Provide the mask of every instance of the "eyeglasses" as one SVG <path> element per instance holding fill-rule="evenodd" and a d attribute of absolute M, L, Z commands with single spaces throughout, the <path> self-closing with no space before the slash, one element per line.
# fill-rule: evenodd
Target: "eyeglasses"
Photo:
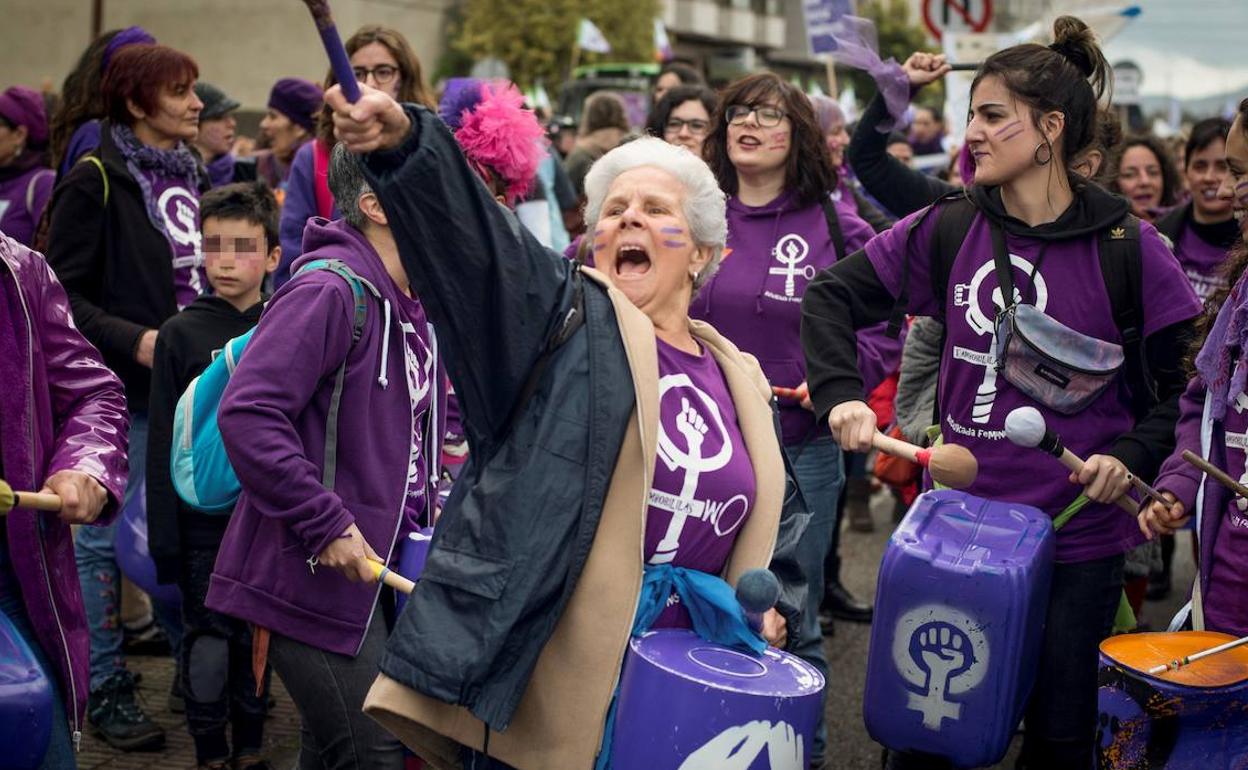
<path fill-rule="evenodd" d="M 762 127 L 775 127 L 786 117 L 786 113 L 778 108 L 767 106 L 738 105 L 730 105 L 725 112 L 725 117 L 728 124 L 733 125 L 743 125 L 751 113 L 755 114 L 758 124 Z"/>
<path fill-rule="evenodd" d="M 365 82 L 370 74 L 373 76 L 377 84 L 384 85 L 392 81 L 399 73 L 399 69 L 395 66 L 383 64 L 373 68 L 357 67 L 353 67 L 353 73 L 358 82 Z"/>
<path fill-rule="evenodd" d="M 691 134 L 698 135 L 702 135 L 706 133 L 709 127 L 709 121 L 700 119 L 694 119 L 684 120 L 677 118 L 669 118 L 665 125 L 665 132 L 671 134 L 679 134 L 684 127 L 688 127 Z"/>

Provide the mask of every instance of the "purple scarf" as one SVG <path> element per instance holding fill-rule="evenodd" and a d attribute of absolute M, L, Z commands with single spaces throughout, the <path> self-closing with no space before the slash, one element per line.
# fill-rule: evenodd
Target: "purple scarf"
<path fill-rule="evenodd" d="M 1220 309 L 1213 325 L 1195 361 L 1197 371 L 1206 385 L 1211 403 L 1213 420 L 1222 421 L 1228 406 L 1233 404 L 1236 395 L 1244 390 L 1248 380 L 1248 367 L 1244 366 L 1243 356 L 1248 350 L 1248 288 L 1245 284 L 1248 279 L 1247 271 L 1238 280 Z"/>
<path fill-rule="evenodd" d="M 126 162 L 127 168 L 140 187 L 149 219 L 159 232 L 166 233 L 165 221 L 152 194 L 151 184 L 144 171 L 153 172 L 164 177 L 183 181 L 187 190 L 196 191 L 199 187 L 199 170 L 197 161 L 185 143 L 179 142 L 172 150 L 164 150 L 143 144 L 129 127 L 117 124 L 111 127 L 112 139 Z"/>

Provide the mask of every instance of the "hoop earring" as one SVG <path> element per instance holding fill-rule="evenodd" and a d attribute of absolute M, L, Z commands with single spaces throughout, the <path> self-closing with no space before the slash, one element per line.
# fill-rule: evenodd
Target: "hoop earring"
<path fill-rule="evenodd" d="M 1036 165 L 1041 166 L 1048 165 L 1052 159 L 1052 147 L 1047 143 L 1043 142 L 1038 144 L 1036 149 L 1033 155 L 1033 159 Z M 1041 158 L 1041 149 L 1046 151 L 1045 157 Z"/>

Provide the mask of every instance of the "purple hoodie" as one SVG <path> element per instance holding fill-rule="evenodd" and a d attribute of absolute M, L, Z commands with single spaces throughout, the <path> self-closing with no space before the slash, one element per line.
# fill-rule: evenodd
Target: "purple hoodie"
<path fill-rule="evenodd" d="M 123 386 L 73 324 L 68 298 L 42 256 L 0 234 L 0 360 L 5 361 L 4 385 L 0 389 L 0 445 L 5 479 L 16 489 L 40 489 L 45 479 L 59 471 L 76 470 L 94 477 L 109 492 L 109 501 L 97 523 L 105 523 L 113 517 L 126 488 L 128 415 Z M 70 528 L 54 514 L 18 509 L 1 518 L 9 548 L 8 558 L 17 577 L 27 613 L 42 650 L 54 664 L 70 713 L 71 733 L 81 731 L 88 692 L 89 640 Z"/>
<path fill-rule="evenodd" d="M 0 231 L 24 245 L 30 245 L 40 218 L 51 197 L 56 174 L 50 169 L 40 165 L 6 179 L 0 179 Z"/>
<path fill-rule="evenodd" d="M 805 360 L 800 341 L 801 301 L 807 284 L 821 271 L 837 261 L 823 208 L 817 204 L 797 208 L 791 191 L 760 207 L 749 207 L 734 196 L 727 201 L 728 241 L 719 271 L 691 302 L 690 317 L 707 321 L 742 350 L 755 356 L 772 386 L 795 388 L 806 380 Z M 902 341 L 886 338 L 883 325 L 859 335 L 859 361 L 868 393 L 899 366 Z M 816 424 L 814 414 L 792 399 L 779 399 L 784 444 L 792 445 L 815 435 L 827 435 L 827 426 Z M 862 248 L 875 233 L 858 215 L 853 200 L 837 192 L 832 195 L 848 254 Z"/>
<path fill-rule="evenodd" d="M 314 149 L 316 141 L 309 141 L 300 147 L 293 158 L 280 218 L 280 241 L 282 248 L 282 255 L 278 270 L 274 273 L 274 287 L 279 288 L 289 280 L 292 273 L 291 267 L 300 256 L 303 250 L 304 229 L 309 220 L 318 216 L 315 189 Z M 342 216 L 335 205 L 329 219 L 338 219 Z"/>
<path fill-rule="evenodd" d="M 323 258 L 340 260 L 379 290 L 385 307 L 369 294 L 367 320 L 360 340 L 352 347 L 353 294 L 346 280 L 328 271 L 313 271 L 281 288 L 266 309 L 223 398 L 217 417 L 225 445 L 243 489 L 220 548 L 206 601 L 208 607 L 324 650 L 354 656 L 363 640 L 379 589 L 376 584 L 352 583 L 333 568 L 313 569 L 314 557 L 354 522 L 377 553 L 390 561 L 403 519 L 413 432 L 413 406 L 407 378 L 399 293 L 377 253 L 361 233 L 342 221 L 330 222 L 318 218 L 307 224 L 302 262 Z M 347 365 L 339 415 L 336 482 L 332 492 L 321 485 L 327 416 L 336 373 L 345 358 Z M 431 489 L 424 500 L 431 516 L 440 457 L 445 389 L 439 385 L 423 438 Z M 437 357 L 436 341 L 430 332 L 427 345 Z M 445 382 L 439 366 L 436 382 Z"/>

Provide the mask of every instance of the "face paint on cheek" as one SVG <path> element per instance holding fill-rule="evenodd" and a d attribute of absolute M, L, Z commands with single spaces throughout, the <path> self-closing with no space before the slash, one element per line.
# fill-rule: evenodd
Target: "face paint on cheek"
<path fill-rule="evenodd" d="M 681 228 L 677 227 L 664 227 L 659 229 L 662 234 L 673 235 L 683 235 L 685 231 Z"/>
<path fill-rule="evenodd" d="M 1025 128 L 1022 124 L 1021 119 L 1010 124 L 995 132 L 994 137 L 999 138 L 1001 142 L 1009 141 L 1025 132 Z"/>
<path fill-rule="evenodd" d="M 606 248 L 606 243 L 595 243 L 593 247 L 593 252 L 600 252 Z"/>
<path fill-rule="evenodd" d="M 688 244 L 682 241 L 668 240 L 664 240 L 663 243 L 665 247 L 678 249 L 681 248 L 685 248 Z"/>
<path fill-rule="evenodd" d="M 1242 204 L 1248 206 L 1248 179 L 1236 185 L 1234 189 L 1236 199 Z"/>
<path fill-rule="evenodd" d="M 787 149 L 789 145 L 789 141 L 790 137 L 788 132 L 775 132 L 768 137 L 768 149 L 777 150 Z"/>

